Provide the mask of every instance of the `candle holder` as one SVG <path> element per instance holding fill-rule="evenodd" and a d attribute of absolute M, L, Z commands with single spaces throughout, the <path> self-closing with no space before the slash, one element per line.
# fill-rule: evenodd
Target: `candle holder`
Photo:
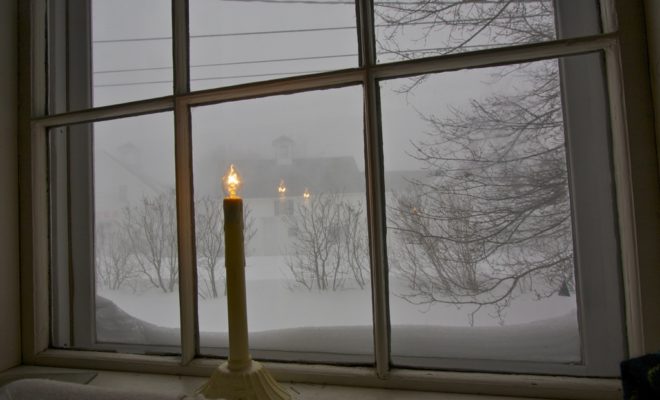
<path fill-rule="evenodd" d="M 237 192 L 241 182 L 232 164 L 228 173 L 223 179 L 228 196 L 223 201 L 225 244 L 225 257 L 227 292 L 229 343 L 229 355 L 228 360 L 216 368 L 208 382 L 197 391 L 209 399 L 246 400 L 292 399 L 292 397 L 270 374 L 261 364 L 251 359 L 249 352 L 245 279 L 245 262 L 243 228 L 243 203 Z"/>

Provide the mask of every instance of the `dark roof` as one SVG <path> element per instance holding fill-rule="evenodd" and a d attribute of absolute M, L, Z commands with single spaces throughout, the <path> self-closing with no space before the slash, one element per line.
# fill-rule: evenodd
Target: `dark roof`
<path fill-rule="evenodd" d="M 365 180 L 364 173 L 359 170 L 353 157 L 343 156 L 344 157 L 294 158 L 290 165 L 279 163 L 274 159 L 244 159 L 208 158 L 195 169 L 195 196 L 212 195 L 219 195 L 223 192 L 220 183 L 230 164 L 234 164 L 245 183 L 241 190 L 241 196 L 248 198 L 278 198 L 277 188 L 281 179 L 284 179 L 288 197 L 301 196 L 306 187 L 311 193 L 332 192 L 357 193 L 365 191 Z M 411 180 L 425 179 L 427 172 L 419 171 L 385 171 L 385 191 L 391 191 L 408 190 Z"/>
<path fill-rule="evenodd" d="M 160 182 L 144 173 L 137 168 L 123 161 L 106 150 L 102 150 L 98 153 L 102 156 L 106 156 L 108 160 L 114 163 L 126 171 L 135 178 L 143 185 L 148 187 L 156 193 L 163 193 L 172 189 L 170 186 Z M 114 184 L 118 184 L 115 181 Z"/>
<path fill-rule="evenodd" d="M 429 174 L 425 171 L 413 170 L 396 170 L 394 171 L 386 171 L 384 176 L 385 182 L 385 191 L 405 191 L 410 189 L 411 182 L 422 180 Z"/>
<path fill-rule="evenodd" d="M 234 161 L 234 165 L 243 179 L 244 184 L 241 190 L 241 194 L 244 198 L 257 197 L 278 197 L 277 189 L 280 181 L 284 180 L 288 197 L 301 196 L 306 187 L 311 193 L 332 192 L 354 193 L 364 191 L 364 176 L 358 169 L 354 159 L 350 157 L 327 157 L 325 158 L 294 158 L 290 164 L 278 164 L 276 160 L 261 160 L 255 159 Z"/>
<path fill-rule="evenodd" d="M 287 136 L 283 136 L 285 135 L 281 136 L 280 136 L 274 139 L 272 142 L 273 145 L 281 145 L 279 144 L 286 145 L 291 145 L 295 142 L 292 139 Z"/>

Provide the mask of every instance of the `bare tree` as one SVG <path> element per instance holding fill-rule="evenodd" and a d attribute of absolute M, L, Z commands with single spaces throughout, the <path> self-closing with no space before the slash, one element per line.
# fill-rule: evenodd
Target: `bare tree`
<path fill-rule="evenodd" d="M 409 181 L 414 200 L 407 196 L 399 196 L 390 212 L 391 225 L 404 241 L 415 244 L 414 251 L 407 247 L 405 260 L 398 263 L 402 271 L 415 270 L 415 285 L 402 297 L 417 303 L 443 302 L 476 305 L 476 312 L 481 306 L 492 305 L 499 313 L 518 294 L 532 290 L 540 298 L 556 293 L 563 285 L 573 285 L 573 263 L 571 221 L 558 77 L 553 62 L 544 62 L 533 66 L 533 77 L 546 73 L 544 81 L 533 80 L 533 90 L 516 96 L 492 96 L 482 100 L 473 100 L 467 110 L 453 109 L 449 117 L 424 117 L 434 129 L 425 140 L 414 143 L 412 155 L 426 165 L 427 178 Z M 424 284 L 420 284 L 419 273 L 425 277 Z"/>
<path fill-rule="evenodd" d="M 368 248 L 366 228 L 366 215 L 360 202 L 355 204 L 345 201 L 340 204 L 339 212 L 340 228 L 341 253 L 345 258 L 346 267 L 350 272 L 358 285 L 362 289 L 367 285 L 369 275 L 368 252 Z"/>
<path fill-rule="evenodd" d="M 556 35 L 554 23 L 554 0 L 447 0 L 413 1 L 385 0 L 377 3 L 374 8 L 379 30 L 377 43 L 379 52 L 382 56 L 392 59 L 411 59 L 433 55 L 444 55 L 507 45 L 517 45 L 545 41 L 555 39 Z M 417 82 L 419 78 L 413 78 L 413 83 Z"/>
<path fill-rule="evenodd" d="M 374 10 L 381 33 L 377 37 L 378 52 L 381 58 L 393 60 L 407 60 L 436 55 L 446 55 L 495 47 L 526 44 L 556 39 L 554 0 L 451 0 L 411 1 L 386 0 L 375 5 Z M 395 91 L 407 94 L 427 79 L 427 74 L 410 78 Z M 521 64 L 503 68 L 493 77 L 496 80 L 525 65 Z"/>
<path fill-rule="evenodd" d="M 130 241 L 131 252 L 140 273 L 146 277 L 153 286 L 159 288 L 167 293 L 173 291 L 178 281 L 178 258 L 176 224 L 176 212 L 173 192 L 159 195 L 153 198 L 144 197 L 138 206 L 125 208 L 122 225 L 126 236 Z"/>
<path fill-rule="evenodd" d="M 336 265 L 332 259 L 332 254 L 336 252 L 338 244 L 337 230 L 338 220 L 335 195 L 328 195 L 320 194 L 306 204 L 300 205 L 294 210 L 294 214 L 289 219 L 289 229 L 295 233 L 295 237 L 289 253 L 287 264 L 296 281 L 308 289 L 327 290 L 330 286 L 330 278 L 333 274 L 332 265 Z"/>
<path fill-rule="evenodd" d="M 250 255 L 250 244 L 252 240 L 255 236 L 257 232 L 256 221 L 252 213 L 252 209 L 247 202 L 244 206 L 244 214 L 243 212 L 244 220 L 244 237 L 246 256 Z"/>
<path fill-rule="evenodd" d="M 221 198 L 204 197 L 197 200 L 195 204 L 196 221 L 195 222 L 196 238 L 197 268 L 206 272 L 206 279 L 200 279 L 204 286 L 200 288 L 200 295 L 204 298 L 218 298 L 220 293 L 218 289 L 219 283 L 222 287 L 222 293 L 226 295 L 226 284 L 224 276 L 224 266 L 221 262 L 224 258 L 224 220 Z M 246 249 L 256 233 L 255 221 L 250 206 L 244 205 L 244 237 Z"/>
<path fill-rule="evenodd" d="M 289 229 L 296 234 L 288 254 L 287 264 L 296 282 L 310 290 L 337 290 L 345 286 L 347 278 L 352 277 L 362 289 L 366 284 L 365 272 L 367 263 L 365 235 L 363 230 L 364 224 L 362 208 L 348 202 L 339 194 L 320 193 L 297 206 L 289 220 Z"/>
<path fill-rule="evenodd" d="M 391 265 L 396 275 L 408 282 L 408 289 L 399 295 L 416 304 L 443 303 L 474 306 L 471 317 L 484 306 L 492 307 L 499 315 L 519 294 L 531 292 L 541 299 L 573 286 L 573 258 L 570 203 L 568 188 L 558 63 L 552 60 L 499 68 L 493 76 L 493 83 L 507 76 L 519 83 L 516 90 L 472 100 L 467 106 L 440 110 L 437 114 L 419 115 L 431 128 L 425 139 L 413 142 L 410 155 L 422 163 L 427 174 L 424 178 L 410 180 L 406 194 L 395 195 L 388 210 L 389 223 L 395 237 Z M 389 34 L 379 45 L 401 57 L 417 57 L 397 46 L 401 31 L 407 24 L 422 24 L 420 41 L 439 30 L 444 30 L 443 49 L 437 51 L 445 54 L 493 44 L 517 44 L 550 39 L 555 37 L 552 2 L 548 1 L 476 1 L 395 3 L 380 9 L 380 17 L 391 25 Z M 408 92 L 424 82 L 423 76 L 402 87 L 401 91 Z"/>
<path fill-rule="evenodd" d="M 118 290 L 128 281 L 136 277 L 135 265 L 130 261 L 131 255 L 131 247 L 128 238 L 112 227 L 105 227 L 96 230 L 95 238 L 96 276 L 98 283 L 111 290 Z"/>
<path fill-rule="evenodd" d="M 196 237 L 197 267 L 205 271 L 208 278 L 199 281 L 204 283 L 204 287 L 200 287 L 200 294 L 204 297 L 210 297 L 217 298 L 219 295 L 217 285 L 218 279 L 224 279 L 223 271 L 223 267 L 218 265 L 219 260 L 224 256 L 224 242 L 223 217 L 221 209 L 222 205 L 221 200 L 205 197 L 196 201 L 195 207 L 196 219 L 195 223 Z"/>

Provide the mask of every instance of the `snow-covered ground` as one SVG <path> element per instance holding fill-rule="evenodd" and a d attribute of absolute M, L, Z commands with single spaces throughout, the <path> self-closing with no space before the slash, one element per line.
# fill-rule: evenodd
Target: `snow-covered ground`
<path fill-rule="evenodd" d="M 501 358 L 516 360 L 570 362 L 579 361 L 579 339 L 575 297 L 553 297 L 536 301 L 531 294 L 514 300 L 501 321 L 483 310 L 475 316 L 474 326 L 470 326 L 468 315 L 472 309 L 465 307 L 459 309 L 451 305 L 415 306 L 396 296 L 390 295 L 393 355 L 417 357 L 460 357 Z M 348 288 L 336 291 L 319 292 L 293 286 L 289 272 L 281 257 L 249 257 L 246 261 L 246 271 L 249 324 L 252 348 L 274 351 L 368 355 L 372 353 L 371 296 L 369 289 Z M 99 290 L 98 295 L 111 301 L 128 314 L 151 325 L 166 328 L 179 328 L 178 292 L 166 294 L 153 288 L 136 294 L 126 289 L 118 291 Z M 226 347 L 227 317 L 225 296 L 215 299 L 199 299 L 199 321 L 203 347 Z M 391 292 L 396 295 L 400 283 L 393 279 L 391 283 Z M 172 338 L 174 344 L 177 340 L 175 334 Z"/>

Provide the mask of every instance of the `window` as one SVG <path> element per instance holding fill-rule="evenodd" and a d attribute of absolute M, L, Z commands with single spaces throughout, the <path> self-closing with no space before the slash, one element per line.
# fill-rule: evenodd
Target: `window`
<path fill-rule="evenodd" d="M 226 355 L 220 176 L 233 163 L 245 177 L 248 296 L 253 356 L 268 360 L 373 366 L 381 377 L 391 368 L 445 369 L 613 377 L 625 353 L 618 236 L 605 65 L 612 39 L 602 33 L 598 3 L 541 0 L 485 3 L 393 1 L 359 2 L 266 2 L 257 13 L 255 2 L 186 1 L 131 2 L 48 1 L 48 111 L 33 129 L 49 155 L 43 165 L 49 217 L 39 216 L 46 231 L 52 324 L 49 328 L 52 347 L 172 355 L 186 365 L 198 358 Z"/>
<path fill-rule="evenodd" d="M 587 198 L 603 189 L 599 197 L 605 200 L 609 188 L 578 180 L 587 164 L 607 172 L 609 161 L 590 152 L 578 156 L 580 146 L 607 148 L 604 132 L 608 132 L 607 124 L 599 124 L 607 110 L 600 91 L 589 93 L 587 102 L 570 96 L 571 87 L 560 88 L 560 82 L 585 76 L 585 69 L 599 71 L 599 55 L 581 55 L 511 65 L 426 75 L 414 91 L 418 96 L 428 93 L 436 101 L 413 104 L 396 93 L 410 81 L 400 79 L 381 82 L 385 174 L 404 169 L 395 163 L 408 162 L 409 177 L 386 186 L 392 363 L 412 367 L 472 366 L 476 358 L 483 368 L 490 360 L 514 360 L 521 362 L 581 364 L 585 349 L 579 339 L 589 330 L 578 319 L 578 300 L 588 289 L 590 277 L 583 275 L 593 262 L 601 269 L 617 270 L 616 261 L 607 266 L 596 252 L 590 254 L 591 240 L 613 249 L 617 246 L 613 228 L 596 234 L 589 212 L 580 205 Z M 396 129 L 401 120 L 412 121 L 422 115 L 430 126 L 418 133 Z M 599 215 L 614 215 L 610 199 L 600 204 Z M 574 113 L 589 116 L 590 126 L 582 128 Z M 441 94 L 459 82 L 462 92 Z M 607 258 L 617 260 L 615 250 Z M 584 110 L 584 103 L 592 105 L 590 111 Z M 496 84 L 484 79 L 484 75 L 495 80 Z M 574 150 L 567 157 L 567 146 Z M 401 157 L 404 148 L 409 157 Z M 526 372 L 535 366 L 525 365 Z"/>
<path fill-rule="evenodd" d="M 283 199 L 278 199 L 273 201 L 274 213 L 277 216 L 289 216 L 293 214 L 294 209 L 294 205 L 292 199 L 281 198 Z"/>

